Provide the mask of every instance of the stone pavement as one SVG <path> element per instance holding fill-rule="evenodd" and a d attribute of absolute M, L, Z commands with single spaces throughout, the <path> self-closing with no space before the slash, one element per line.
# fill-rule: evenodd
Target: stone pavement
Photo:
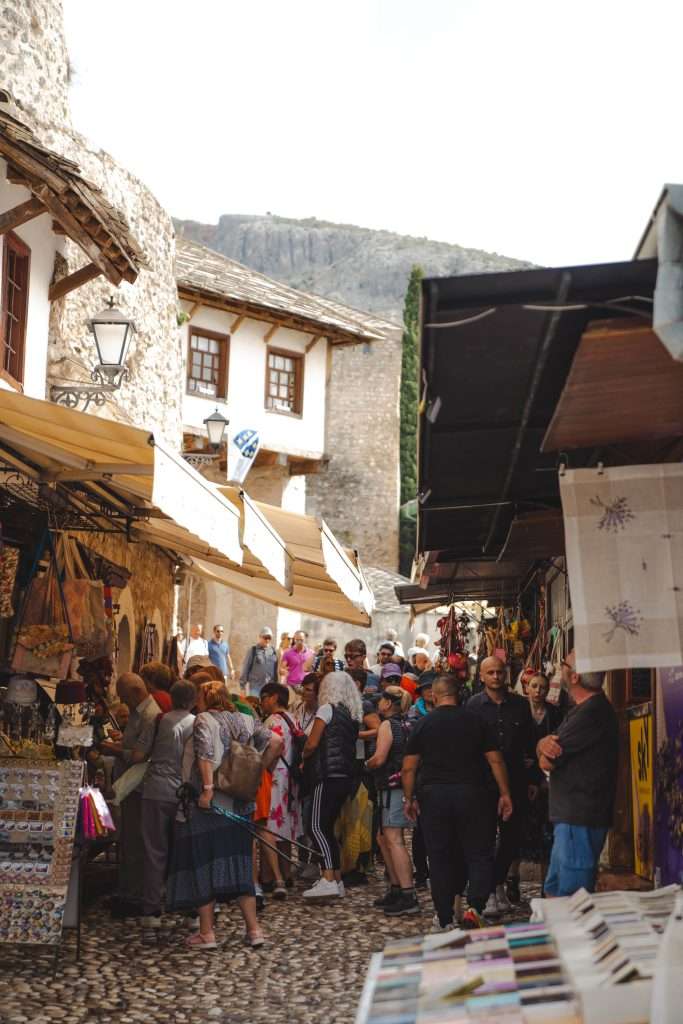
<path fill-rule="evenodd" d="M 172 918 L 176 925 L 148 944 L 138 921 L 112 921 L 99 904 L 89 908 L 84 922 L 81 963 L 74 964 L 75 938 L 69 934 L 54 982 L 51 977 L 52 953 L 31 947 L 0 947 L 0 1023 L 5 1024 L 132 1024 L 139 1021 L 172 1024 L 328 1024 L 353 1022 L 371 952 L 380 951 L 388 937 L 405 936 L 429 930 L 433 910 L 428 892 L 420 894 L 421 915 L 391 919 L 372 908 L 372 900 L 385 889 L 378 874 L 368 886 L 348 890 L 345 898 L 332 905 L 308 905 L 301 899 L 302 885 L 290 892 L 286 903 L 270 899 L 261 919 L 269 943 L 256 952 L 243 946 L 243 926 L 236 906 L 223 909 L 216 930 L 223 945 L 216 951 L 187 951 L 182 947 L 187 931 L 181 918 Z M 529 913 L 527 902 L 506 920 L 525 920 Z M 538 895 L 538 886 L 522 884 L 526 896 Z"/>

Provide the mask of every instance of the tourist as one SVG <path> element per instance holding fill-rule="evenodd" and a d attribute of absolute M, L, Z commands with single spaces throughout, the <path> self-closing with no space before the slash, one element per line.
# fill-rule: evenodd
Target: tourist
<path fill-rule="evenodd" d="M 388 686 L 400 686 L 403 674 L 400 665 L 391 658 L 382 666 L 380 674 L 380 687 L 382 691 Z"/>
<path fill-rule="evenodd" d="M 203 626 L 201 623 L 196 623 L 191 626 L 190 635 L 185 644 L 184 651 L 184 665 L 186 669 L 188 664 L 193 657 L 198 656 L 208 658 L 208 643 L 202 634 Z"/>
<path fill-rule="evenodd" d="M 553 833 L 548 814 L 548 782 L 543 774 L 537 785 L 530 788 L 526 819 L 524 824 L 520 855 L 520 859 L 528 862 L 540 864 L 542 877 L 546 878 Z M 527 691 L 533 722 L 534 737 L 536 744 L 544 737 L 554 734 L 562 721 L 563 715 L 558 707 L 547 702 L 549 683 L 547 676 L 540 672 L 535 674 L 528 680 Z M 511 885 L 508 879 L 508 890 Z"/>
<path fill-rule="evenodd" d="M 547 897 L 569 896 L 582 887 L 590 892 L 594 891 L 600 854 L 613 819 L 617 774 L 618 744 L 618 725 L 615 711 L 603 691 L 604 672 L 579 673 L 575 672 L 575 655 L 572 651 L 563 667 L 568 678 L 569 692 L 573 705 L 555 734 L 540 739 L 537 748 L 541 770 L 549 772 L 549 816 L 553 826 L 553 841 L 548 872 L 543 889 Z"/>
<path fill-rule="evenodd" d="M 245 657 L 240 675 L 240 682 L 249 695 L 258 697 L 263 686 L 267 683 L 277 681 L 278 663 L 278 656 L 272 644 L 273 632 L 269 627 L 265 627 L 260 631 L 257 643 L 249 648 Z"/>
<path fill-rule="evenodd" d="M 387 895 L 375 901 L 374 905 L 384 910 L 386 915 L 395 916 L 418 913 L 419 907 L 413 883 L 413 869 L 410 856 L 405 844 L 404 830 L 414 828 L 414 821 L 407 818 L 404 812 L 401 770 L 409 729 L 405 717 L 411 704 L 409 695 L 399 687 L 387 686 L 379 699 L 378 708 L 382 721 L 378 732 L 375 753 L 367 762 L 367 769 L 373 772 L 378 796 L 380 819 L 377 840 L 384 862 L 390 885 Z"/>
<path fill-rule="evenodd" d="M 161 711 L 165 713 L 170 711 L 172 706 L 170 691 L 174 681 L 171 669 L 163 663 L 158 662 L 149 662 L 141 667 L 140 675 L 145 683 L 148 692 L 153 696 Z"/>
<path fill-rule="evenodd" d="M 314 659 L 314 652 L 306 646 L 306 634 L 301 630 L 297 630 L 293 636 L 293 645 L 282 653 L 280 664 L 280 677 L 289 686 L 298 686 L 302 681 L 306 672 L 305 666 Z"/>
<path fill-rule="evenodd" d="M 517 875 L 509 875 L 511 867 L 519 859 L 522 830 L 527 811 L 529 788 L 539 785 L 540 776 L 535 760 L 535 746 L 531 713 L 528 700 L 509 690 L 507 683 L 507 668 L 497 656 L 483 659 L 479 674 L 485 688 L 467 701 L 467 708 L 471 713 L 479 715 L 489 724 L 497 738 L 498 748 L 505 759 L 514 811 L 506 820 L 499 821 L 496 780 L 489 775 L 490 813 L 493 823 L 498 825 L 499 837 L 494 868 L 494 885 L 485 912 L 487 916 L 494 917 L 511 909 L 511 900 L 519 900 L 519 879 Z M 507 880 L 509 892 L 505 891 Z"/>
<path fill-rule="evenodd" d="M 320 652 L 309 660 L 306 667 L 308 671 L 320 672 L 322 664 L 324 660 L 332 660 L 334 666 L 330 671 L 344 671 L 345 667 L 344 661 L 340 658 L 336 658 L 337 643 L 334 638 L 327 638 L 323 642 Z"/>
<path fill-rule="evenodd" d="M 214 788 L 214 773 L 233 740 L 245 744 L 252 743 L 263 755 L 263 768 L 269 769 L 282 752 L 282 739 L 272 734 L 257 720 L 251 737 L 244 717 L 235 711 L 225 685 L 217 680 L 201 685 L 199 697 L 199 713 L 193 723 L 193 759 L 188 782 L 199 795 L 198 807 L 191 807 L 187 816 L 176 823 L 167 894 L 167 909 L 179 912 L 199 910 L 199 930 L 187 940 L 187 946 L 212 949 L 217 947 L 214 926 L 214 905 L 236 898 L 246 926 L 245 943 L 253 948 L 264 944 L 264 936 L 257 922 L 252 867 L 252 836 L 247 828 L 225 816 L 221 811 L 232 812 L 247 819 L 255 804 L 236 800 Z"/>
<path fill-rule="evenodd" d="M 408 738 L 402 771 L 405 816 L 414 821 L 419 813 L 429 861 L 432 897 L 440 928 L 452 926 L 455 897 L 462 892 L 464 880 L 454 867 L 464 858 L 469 881 L 468 896 L 469 910 L 464 914 L 463 927 L 481 927 L 483 912 L 492 886 L 495 833 L 495 825 L 490 815 L 482 812 L 487 802 L 487 761 L 499 790 L 498 812 L 504 820 L 513 812 L 506 769 L 495 732 L 483 718 L 458 705 L 459 682 L 451 676 L 442 674 L 433 684 L 434 710 L 415 724 Z"/>
<path fill-rule="evenodd" d="M 148 759 L 155 737 L 156 723 L 161 713 L 159 706 L 149 693 L 143 680 L 138 674 L 124 673 L 116 680 L 118 698 L 129 708 L 129 717 L 120 741 L 104 741 L 101 745 L 102 752 L 114 755 L 117 761 L 114 770 L 114 778 L 120 777 L 128 767 L 142 763 Z M 116 917 L 136 916 L 141 914 L 144 894 L 144 848 L 142 838 L 142 801 L 143 779 L 136 788 L 123 799 L 121 806 L 121 818 L 119 842 L 119 866 L 118 895 L 112 905 L 112 914 Z"/>
<path fill-rule="evenodd" d="M 355 638 L 345 644 L 344 655 L 347 671 L 353 669 L 364 669 L 368 670 L 367 657 L 367 651 L 365 642 L 359 638 Z M 367 696 L 378 693 L 380 689 L 379 675 L 369 671 L 364 689 L 364 691 Z"/>
<path fill-rule="evenodd" d="M 275 899 L 285 899 L 287 895 L 285 881 L 290 876 L 289 863 L 279 857 L 274 847 L 280 848 L 285 857 L 291 857 L 291 841 L 297 839 L 301 817 L 298 786 L 290 771 L 293 761 L 294 738 L 303 734 L 298 725 L 287 712 L 290 694 L 290 687 L 277 683 L 269 683 L 263 687 L 260 697 L 262 709 L 266 716 L 265 726 L 272 734 L 282 737 L 283 749 L 271 772 L 271 793 L 269 814 L 265 824 L 270 833 L 263 831 L 261 851 L 273 875 L 274 882 L 273 895 Z"/>
<path fill-rule="evenodd" d="M 142 789 L 142 838 L 144 849 L 144 927 L 160 928 L 163 891 L 167 871 L 174 825 L 178 803 L 176 793 L 181 784 L 181 765 L 185 744 L 192 734 L 194 719 L 191 712 L 196 700 L 195 686 L 189 681 L 179 681 L 173 684 L 170 694 L 172 709 L 163 716 L 159 723 Z"/>
<path fill-rule="evenodd" d="M 301 702 L 294 715 L 299 728 L 306 736 L 310 735 L 318 707 L 318 694 L 321 680 L 317 673 L 307 673 L 300 687 Z M 301 804 L 301 832 L 299 842 L 310 848 L 313 843 L 311 827 L 312 798 L 314 783 L 312 776 L 313 762 L 309 759 L 303 762 L 303 774 L 299 789 Z M 319 869 L 309 853 L 304 850 L 299 850 L 299 878 L 311 881 L 317 880 L 319 876 Z"/>
<path fill-rule="evenodd" d="M 434 707 L 433 694 L 433 683 L 436 676 L 431 671 L 418 679 L 417 686 L 417 699 L 408 713 L 408 717 L 411 723 L 417 721 L 432 711 Z"/>
<path fill-rule="evenodd" d="M 356 750 L 352 790 L 341 811 L 338 830 L 340 834 L 342 882 L 345 888 L 369 884 L 367 872 L 372 860 L 374 833 L 373 823 L 374 813 L 373 798 L 375 790 L 372 775 L 365 767 L 365 761 L 374 750 L 374 745 L 380 722 L 375 701 L 365 696 L 363 692 L 368 674 L 365 669 L 352 669 L 348 673 L 354 681 L 361 696 L 363 720 L 356 744 Z M 334 664 L 331 658 L 327 664 Z"/>
<path fill-rule="evenodd" d="M 213 669 L 213 664 L 208 656 L 194 655 L 188 661 L 185 667 L 183 678 L 188 681 L 194 679 L 195 674 Z"/>
<path fill-rule="evenodd" d="M 370 671 L 379 677 L 383 668 L 395 654 L 395 647 L 393 643 L 387 641 L 386 643 L 381 644 L 377 652 L 377 662 L 371 667 Z"/>
<path fill-rule="evenodd" d="M 212 636 L 208 642 L 208 655 L 213 665 L 217 667 L 221 672 L 225 680 L 232 680 L 236 677 L 230 653 L 229 645 L 225 639 L 225 631 L 223 625 L 214 625 L 213 629 Z"/>
<path fill-rule="evenodd" d="M 355 683 L 346 672 L 332 672 L 325 675 L 320 688 L 318 710 L 304 749 L 304 759 L 313 758 L 314 787 L 312 810 L 312 833 L 323 862 L 323 875 L 316 884 L 304 893 L 304 898 L 344 897 L 344 887 L 341 881 L 340 850 L 335 834 L 335 824 L 345 801 L 352 791 L 357 739 L 363 716 L 361 698 Z"/>
<path fill-rule="evenodd" d="M 398 638 L 398 633 L 396 629 L 392 628 L 387 628 L 384 640 L 393 644 L 395 654 L 403 659 L 406 657 L 401 643 Z"/>

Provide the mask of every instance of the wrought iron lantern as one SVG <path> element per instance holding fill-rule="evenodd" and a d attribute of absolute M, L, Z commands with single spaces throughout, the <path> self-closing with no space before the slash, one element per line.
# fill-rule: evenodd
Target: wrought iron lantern
<path fill-rule="evenodd" d="M 209 443 L 214 452 L 217 452 L 223 440 L 226 429 L 229 424 L 229 420 L 224 417 L 216 407 L 215 412 L 202 421 L 207 429 Z"/>

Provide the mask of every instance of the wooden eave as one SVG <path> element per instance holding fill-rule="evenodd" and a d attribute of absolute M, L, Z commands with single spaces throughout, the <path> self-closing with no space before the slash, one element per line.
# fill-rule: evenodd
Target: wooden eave
<path fill-rule="evenodd" d="M 123 280 L 134 282 L 144 261 L 144 256 L 129 232 L 123 216 L 107 201 L 99 188 L 84 179 L 75 163 L 44 147 L 29 126 L 19 119 L 23 114 L 9 98 L 6 91 L 0 89 L 0 156 L 7 161 L 7 181 L 26 187 L 53 219 L 53 225 L 58 225 L 87 255 L 91 264 L 113 284 L 117 285 Z"/>
<path fill-rule="evenodd" d="M 281 314 L 270 308 L 251 302 L 235 301 L 207 290 L 191 288 L 178 283 L 178 298 L 197 305 L 201 305 L 282 327 L 287 327 L 317 337 L 326 337 L 329 343 L 336 346 L 360 344 L 373 339 L 336 329 L 320 321 L 310 318 Z"/>

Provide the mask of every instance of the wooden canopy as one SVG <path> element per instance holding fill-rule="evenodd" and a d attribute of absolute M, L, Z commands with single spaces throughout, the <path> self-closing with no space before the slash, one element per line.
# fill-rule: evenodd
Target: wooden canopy
<path fill-rule="evenodd" d="M 51 287 L 50 299 L 54 300 L 70 290 L 101 274 L 115 286 L 123 280 L 133 283 L 144 260 L 143 253 L 131 234 L 122 214 L 109 203 L 99 188 L 82 177 L 78 165 L 43 145 L 30 125 L 26 113 L 18 107 L 7 90 L 0 89 L 0 156 L 8 162 L 8 181 L 28 188 L 33 198 L 0 216 L 0 233 L 7 231 L 34 217 L 49 212 L 60 227 L 86 254 L 91 262 Z"/>
<path fill-rule="evenodd" d="M 543 452 L 560 451 L 600 445 L 682 438 L 683 434 L 683 365 L 672 357 L 647 322 L 635 325 L 631 319 L 592 323 L 582 336 L 563 390 L 542 444 Z"/>

